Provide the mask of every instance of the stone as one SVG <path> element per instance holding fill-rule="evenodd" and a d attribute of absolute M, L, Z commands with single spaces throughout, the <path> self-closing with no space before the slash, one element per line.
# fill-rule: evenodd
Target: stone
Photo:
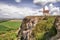
<path fill-rule="evenodd" d="M 57 16 L 54 23 L 56 30 L 57 30 L 57 34 L 50 39 L 51 40 L 60 40 L 60 16 Z"/>

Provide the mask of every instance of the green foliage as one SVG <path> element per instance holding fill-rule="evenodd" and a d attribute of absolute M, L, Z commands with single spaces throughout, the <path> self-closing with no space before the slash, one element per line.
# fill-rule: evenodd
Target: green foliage
<path fill-rule="evenodd" d="M 53 24 L 54 24 L 55 18 L 56 17 L 45 17 L 47 18 L 43 20 L 39 20 L 38 24 L 36 26 L 33 31 L 34 35 L 36 40 L 49 40 L 50 37 L 55 35 L 56 34 L 56 30 Z"/>
<path fill-rule="evenodd" d="M 17 31 L 21 24 L 21 21 L 3 21 L 5 22 L 0 22 L 0 40 L 17 40 L 16 34 L 17 35 L 16 31 Z"/>
<path fill-rule="evenodd" d="M 0 35 L 0 40 L 16 40 L 17 39 L 16 36 L 17 34 L 14 32 L 7 32 L 6 34 Z"/>
<path fill-rule="evenodd" d="M 2 25 L 12 29 L 17 29 L 20 25 L 21 23 L 18 21 L 8 21 L 6 22 L 0 23 L 0 25 Z"/>
<path fill-rule="evenodd" d="M 45 19 L 41 20 L 39 20 L 38 24 L 36 26 L 33 30 L 33 34 L 36 40 L 49 40 L 50 37 L 55 35 L 56 34 L 56 30 L 53 24 L 54 24 L 55 18 L 56 17 L 46 17 Z M 5 21 L 7 22 L 3 21 L 5 22 L 0 22 L 0 40 L 17 40 L 16 34 L 17 35 L 16 31 L 17 31 L 21 24 L 21 22 L 19 21 Z"/>

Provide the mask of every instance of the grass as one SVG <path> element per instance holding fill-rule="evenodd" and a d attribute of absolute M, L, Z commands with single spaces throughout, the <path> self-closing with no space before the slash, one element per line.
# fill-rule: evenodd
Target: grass
<path fill-rule="evenodd" d="M 33 30 L 33 33 L 36 40 L 49 40 L 50 37 L 55 35 L 56 34 L 56 30 L 53 24 L 54 24 L 55 18 L 56 17 L 45 17 L 47 18 L 43 20 L 39 20 L 38 24 L 36 26 Z M 5 22 L 0 22 L 0 40 L 17 40 L 16 34 L 17 35 L 16 31 L 17 31 L 21 24 L 21 21 L 5 21 L 7 22 L 3 21 Z"/>
<path fill-rule="evenodd" d="M 3 21 L 5 22 L 0 22 L 0 40 L 15 40 L 16 38 L 17 33 L 16 32 L 20 26 L 21 25 L 21 21 Z"/>
<path fill-rule="evenodd" d="M 38 40 L 49 40 L 52 36 L 56 35 L 56 30 L 53 24 L 54 24 L 55 18 L 56 17 L 45 17 L 47 18 L 43 20 L 39 20 L 38 24 L 36 26 L 33 31 L 35 39 Z"/>

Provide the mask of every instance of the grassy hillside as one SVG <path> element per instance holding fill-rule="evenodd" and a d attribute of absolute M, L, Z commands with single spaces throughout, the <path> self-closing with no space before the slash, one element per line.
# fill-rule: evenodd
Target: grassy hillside
<path fill-rule="evenodd" d="M 33 34 L 36 40 L 50 40 L 48 39 L 56 34 L 56 30 L 53 24 L 54 24 L 55 18 L 56 17 L 47 17 L 45 18 L 43 17 L 45 19 L 41 19 L 42 20 L 38 19 L 40 20 L 39 21 L 36 26 L 33 30 Z M 0 22 L 0 40 L 16 40 L 17 36 L 16 38 L 17 33 L 16 32 L 20 26 L 21 25 L 21 21 L 5 21 L 7 22 L 3 21 L 5 22 Z M 27 17 L 30 18 L 32 17 Z M 39 17 L 40 19 L 41 17 Z M 33 18 L 34 18 L 34 17 L 33 16 Z"/>
<path fill-rule="evenodd" d="M 15 40 L 16 38 L 16 34 L 17 36 L 16 32 L 20 26 L 21 25 L 21 21 L 3 21 L 5 22 L 0 22 L 0 40 Z"/>
<path fill-rule="evenodd" d="M 34 36 L 36 40 L 49 40 L 50 38 L 51 37 L 55 35 L 56 34 L 56 30 L 53 24 L 54 24 L 55 18 L 56 17 L 46 17 L 45 19 L 41 20 L 39 20 L 38 24 L 36 26 L 33 31 Z"/>

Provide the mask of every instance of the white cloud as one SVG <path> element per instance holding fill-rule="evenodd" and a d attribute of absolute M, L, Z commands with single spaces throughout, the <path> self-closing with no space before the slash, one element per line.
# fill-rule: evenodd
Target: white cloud
<path fill-rule="evenodd" d="M 52 16 L 56 15 L 60 15 L 60 8 L 59 7 L 55 7 L 52 3 L 48 6 L 43 7 L 46 9 L 44 10 L 49 10 L 50 15 Z M 43 8 L 42 8 L 38 10 L 37 13 L 37 14 L 41 15 L 43 15 L 42 11 L 43 13 Z M 41 14 L 39 14 L 39 13 L 40 13 Z"/>
<path fill-rule="evenodd" d="M 35 15 L 36 12 L 37 14 L 37 8 L 36 10 L 31 8 L 25 7 L 21 7 L 19 8 L 15 6 L 10 5 L 12 6 L 10 6 L 6 4 L 0 4 L 0 19 L 1 17 L 4 18 L 2 17 L 8 18 L 6 17 L 11 18 L 21 18 L 27 16 Z M 39 12 L 39 14 L 40 14 L 40 13 Z"/>
<path fill-rule="evenodd" d="M 55 7 L 50 10 L 50 11 L 52 14 L 53 15 L 60 15 L 59 12 L 59 7 Z"/>
<path fill-rule="evenodd" d="M 60 11 L 59 7 L 56 7 L 52 4 L 50 4 L 49 7 L 51 15 L 60 15 L 59 11 L 60 13 Z"/>
<path fill-rule="evenodd" d="M 54 6 L 51 2 L 51 4 L 49 4 L 49 8 L 51 9 L 55 7 Z"/>
<path fill-rule="evenodd" d="M 42 12 L 43 10 L 43 8 L 39 9 L 39 12 Z"/>
<path fill-rule="evenodd" d="M 42 13 L 43 9 L 42 8 L 37 10 L 36 10 L 34 14 L 32 15 L 35 16 L 43 16 L 43 11 Z"/>
<path fill-rule="evenodd" d="M 60 0 L 56 0 L 59 1 L 60 1 Z"/>
<path fill-rule="evenodd" d="M 56 2 L 60 1 L 60 0 L 33 0 L 33 3 L 38 4 L 44 5 L 49 2 Z"/>
<path fill-rule="evenodd" d="M 34 9 L 26 7 L 19 7 L 19 8 L 15 6 L 10 5 L 12 6 L 10 6 L 6 4 L 0 4 L 0 18 L 22 18 L 26 16 L 39 16 L 43 15 L 43 11 L 42 13 L 43 9 L 44 8 L 38 9 Z M 53 4 L 51 4 L 49 5 L 50 11 L 50 13 L 54 13 L 51 15 L 55 15 L 55 14 L 60 12 L 58 7 L 54 7 Z M 48 9 L 47 6 L 46 9 Z"/>
<path fill-rule="evenodd" d="M 20 2 L 22 1 L 20 0 L 15 0 L 15 2 L 19 3 Z"/>
<path fill-rule="evenodd" d="M 44 10 L 49 10 L 48 6 L 43 7 L 46 9 Z"/>

